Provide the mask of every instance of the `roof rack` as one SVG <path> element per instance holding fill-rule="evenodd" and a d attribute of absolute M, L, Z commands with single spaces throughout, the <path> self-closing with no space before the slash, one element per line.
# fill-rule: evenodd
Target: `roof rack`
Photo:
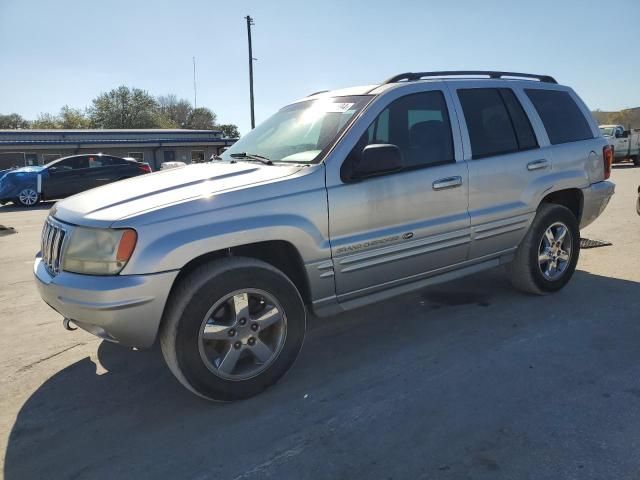
<path fill-rule="evenodd" d="M 413 81 L 422 79 L 428 77 L 465 76 L 487 76 L 492 79 L 508 77 L 531 79 L 535 79 L 541 82 L 557 84 L 557 82 L 552 76 L 512 72 L 469 70 L 471 71 L 446 71 L 424 72 L 409 72 L 396 75 L 386 80 L 382 84 L 396 83 L 402 81 Z"/>

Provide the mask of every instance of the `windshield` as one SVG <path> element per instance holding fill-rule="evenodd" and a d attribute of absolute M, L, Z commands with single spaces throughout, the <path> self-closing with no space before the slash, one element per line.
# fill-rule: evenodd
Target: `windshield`
<path fill-rule="evenodd" d="M 603 136 L 613 136 L 615 128 L 613 127 L 600 127 L 600 130 Z"/>
<path fill-rule="evenodd" d="M 319 159 L 320 153 L 331 144 L 369 100 L 372 96 L 349 96 L 347 97 L 331 97 L 300 102 L 284 107 L 237 142 L 220 156 L 224 160 L 243 159 L 252 156 L 260 156 L 275 162 L 312 163 Z"/>

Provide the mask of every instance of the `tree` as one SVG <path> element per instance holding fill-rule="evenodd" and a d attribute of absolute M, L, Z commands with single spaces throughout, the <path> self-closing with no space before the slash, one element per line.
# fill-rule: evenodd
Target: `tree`
<path fill-rule="evenodd" d="M 168 120 L 173 123 L 173 128 L 185 128 L 193 109 L 188 100 L 182 99 L 178 99 L 175 94 L 167 94 L 169 95 L 156 97 L 159 105 L 159 113 Z"/>
<path fill-rule="evenodd" d="M 215 129 L 215 122 L 217 118 L 217 115 L 207 108 L 203 107 L 200 107 L 193 110 L 189 116 L 187 122 L 186 128 L 191 129 L 211 130 Z"/>
<path fill-rule="evenodd" d="M 225 138 L 239 138 L 240 134 L 237 126 L 233 124 L 221 124 L 219 125 L 215 125 L 215 129 L 220 130 Z"/>
<path fill-rule="evenodd" d="M 160 119 L 158 113 L 159 106 L 157 101 L 144 90 L 122 86 L 94 98 L 92 107 L 88 110 L 92 125 L 97 128 L 125 129 L 130 128 L 158 128 Z"/>
<path fill-rule="evenodd" d="M 0 129 L 24 129 L 29 128 L 29 122 L 20 115 L 16 113 L 13 113 L 5 115 L 0 114 Z"/>
<path fill-rule="evenodd" d="M 65 104 L 60 111 L 59 118 L 60 128 L 67 129 L 85 129 L 90 128 L 91 122 L 84 112 L 79 109 L 72 108 Z"/>
<path fill-rule="evenodd" d="M 58 117 L 48 113 L 41 113 L 36 120 L 32 121 L 30 127 L 33 129 L 57 129 L 62 128 Z"/>

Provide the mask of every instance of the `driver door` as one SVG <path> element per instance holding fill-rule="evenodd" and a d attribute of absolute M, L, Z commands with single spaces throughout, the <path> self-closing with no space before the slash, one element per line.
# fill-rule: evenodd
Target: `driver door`
<path fill-rule="evenodd" d="M 45 197 L 50 199 L 55 198 L 62 198 L 81 191 L 86 181 L 86 174 L 89 168 L 88 159 L 83 155 L 78 157 L 72 157 L 56 162 L 47 169 L 49 175 L 43 185 L 43 192 Z"/>
<path fill-rule="evenodd" d="M 389 103 L 368 127 L 342 165 L 340 182 L 328 184 L 329 224 L 336 290 L 340 302 L 422 279 L 466 260 L 470 241 L 470 222 L 468 212 L 468 180 L 467 165 L 461 158 L 461 145 L 451 121 L 456 114 L 446 100 L 448 93 L 436 87 L 424 87 L 427 91 L 405 95 Z M 395 145 L 400 149 L 404 166 L 402 170 L 370 178 L 356 178 L 354 171 L 365 145 L 377 143 Z"/>

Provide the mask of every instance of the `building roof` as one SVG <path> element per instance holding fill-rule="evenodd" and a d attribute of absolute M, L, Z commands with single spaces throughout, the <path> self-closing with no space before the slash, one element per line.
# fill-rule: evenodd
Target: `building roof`
<path fill-rule="evenodd" d="M 61 129 L 35 130 L 25 129 L 23 130 L 0 130 L 0 147 L 33 146 L 37 147 L 75 145 L 79 146 L 86 145 L 112 145 L 151 144 L 164 145 L 194 143 L 224 145 L 231 145 L 236 139 L 222 138 L 222 132 L 217 130 L 160 129 L 101 129 L 81 130 Z"/>
<path fill-rule="evenodd" d="M 134 133 L 142 133 L 142 134 L 159 132 L 163 133 L 184 134 L 190 133 L 211 134 L 221 134 L 221 131 L 217 130 L 205 130 L 183 129 L 0 129 L 0 134 L 27 134 L 31 133 L 36 134 L 89 134 L 98 133 L 111 134 Z"/>

